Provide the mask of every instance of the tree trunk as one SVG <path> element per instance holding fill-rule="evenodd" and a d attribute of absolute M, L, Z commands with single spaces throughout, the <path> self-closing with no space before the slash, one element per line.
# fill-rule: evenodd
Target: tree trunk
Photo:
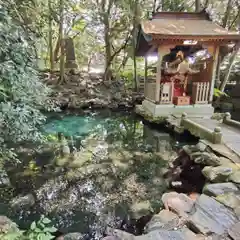
<path fill-rule="evenodd" d="M 59 34 L 56 44 L 53 55 L 54 60 L 55 64 L 58 60 L 58 55 L 60 47 L 60 39 L 59 38 L 61 34 L 60 33 L 60 28 L 59 30 Z"/>
<path fill-rule="evenodd" d="M 195 0 L 195 10 L 196 12 L 200 12 L 201 8 L 200 0 Z"/>
<path fill-rule="evenodd" d="M 153 5 L 153 13 L 157 12 L 156 11 L 156 0 L 154 0 Z"/>
<path fill-rule="evenodd" d="M 225 29 L 227 26 L 228 21 L 232 6 L 233 1 L 232 0 L 228 0 L 227 8 L 226 9 L 223 20 L 223 21 L 222 25 Z"/>
<path fill-rule="evenodd" d="M 50 72 L 52 73 L 54 68 L 54 64 L 53 49 L 53 38 L 52 21 L 52 13 L 51 0 L 48 0 L 49 17 L 48 27 L 49 29 L 49 48 L 50 64 Z"/>
<path fill-rule="evenodd" d="M 209 0 L 205 0 L 204 8 L 207 8 L 209 4 Z"/>
<path fill-rule="evenodd" d="M 109 19 L 107 13 L 104 13 L 103 24 L 104 22 L 104 33 L 105 51 L 105 80 L 104 78 L 105 82 L 107 79 L 110 85 L 111 83 L 111 42 L 109 32 L 110 28 L 109 23 Z"/>
<path fill-rule="evenodd" d="M 133 74 L 134 88 L 136 92 L 138 87 L 137 80 L 137 74 L 136 57 L 136 47 L 137 31 L 137 21 L 138 15 L 137 17 L 138 12 L 137 10 L 138 4 L 138 0 L 135 0 L 134 6 L 133 19 L 133 42 L 132 40 L 133 46 Z"/>
<path fill-rule="evenodd" d="M 221 83 L 219 90 L 223 92 L 228 81 L 231 73 L 232 67 L 233 69 L 234 62 L 238 53 L 239 47 L 238 45 L 232 54 L 229 61 L 229 66 L 226 73 L 224 78 L 222 82 Z"/>
<path fill-rule="evenodd" d="M 239 47 L 239 43 L 236 47 L 236 49 L 232 54 L 231 58 L 230 59 L 229 67 L 224 78 L 221 83 L 219 89 L 220 91 L 224 91 L 226 85 L 230 76 L 231 71 L 236 57 L 238 52 Z M 222 23 L 222 27 L 226 28 L 227 26 L 228 21 L 232 6 L 233 1 L 232 0 L 228 0 L 227 8 L 226 9 L 223 19 Z M 221 57 L 221 61 L 222 60 L 224 59 L 219 55 L 219 59 Z"/>
<path fill-rule="evenodd" d="M 60 0 L 60 18 L 59 33 L 60 49 L 61 50 L 60 55 L 60 79 L 59 84 L 62 84 L 64 81 L 64 45 L 63 32 L 64 16 L 64 0 Z"/>

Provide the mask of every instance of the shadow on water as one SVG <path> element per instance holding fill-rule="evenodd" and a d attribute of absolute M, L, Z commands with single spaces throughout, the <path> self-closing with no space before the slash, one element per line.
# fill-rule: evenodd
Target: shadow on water
<path fill-rule="evenodd" d="M 142 120 L 133 115 L 125 113 L 95 112 L 88 112 L 83 115 L 63 115 L 51 116 L 43 130 L 47 135 L 56 136 L 57 132 L 62 132 L 69 140 L 69 145 L 73 151 L 68 157 L 62 157 L 58 152 L 54 152 L 52 148 L 30 154 L 20 153 L 24 164 L 13 167 L 8 171 L 13 187 L 1 190 L 0 213 L 8 216 L 14 220 L 23 228 L 27 228 L 32 221 L 38 219 L 41 213 L 51 218 L 58 229 L 63 232 L 80 232 L 84 234 L 89 234 L 96 239 L 102 238 L 104 228 L 108 226 L 125 228 L 127 224 L 127 219 L 123 224 L 122 220 L 129 217 L 137 219 L 144 215 L 146 219 L 148 213 L 157 211 L 161 206 L 161 195 L 168 189 L 162 177 L 167 166 L 167 160 L 176 155 L 176 151 L 186 142 L 186 138 L 177 138 L 158 126 L 143 124 Z M 140 234 L 141 222 L 137 222 L 138 229 L 127 229 L 136 234 Z M 59 144 L 55 139 L 52 144 Z M 197 139 L 189 139 L 193 142 Z"/>

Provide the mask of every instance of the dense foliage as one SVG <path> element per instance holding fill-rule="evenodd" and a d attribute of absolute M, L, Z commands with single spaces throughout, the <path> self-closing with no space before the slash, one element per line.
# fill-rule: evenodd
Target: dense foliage
<path fill-rule="evenodd" d="M 124 0 L 120 1 L 90 0 L 87 1 L 67 0 L 9 0 L 5 3 L 11 11 L 11 15 L 20 22 L 27 32 L 35 33 L 38 37 L 38 41 L 34 44 L 39 59 L 43 68 L 53 66 L 58 67 L 58 63 L 60 58 L 59 41 L 60 35 L 60 27 L 63 23 L 63 34 L 64 38 L 72 37 L 76 47 L 76 57 L 80 67 L 95 67 L 110 68 L 116 74 L 130 70 L 135 75 L 133 68 L 138 67 L 138 73 L 144 65 L 135 63 L 134 50 L 136 35 L 136 28 L 142 19 L 147 17 L 154 11 L 200 11 L 205 7 L 210 14 L 213 21 L 228 29 L 235 31 L 239 29 L 240 11 L 240 6 L 238 0 L 176 0 Z M 229 64 L 229 55 L 221 59 L 221 74 L 217 75 L 223 79 L 228 74 Z M 238 54 L 233 60 L 235 62 L 230 70 L 232 72 L 231 77 L 238 78 L 239 62 L 240 58 Z M 139 59 L 140 63 L 143 60 Z"/>
<path fill-rule="evenodd" d="M 53 233 L 57 231 L 57 230 L 55 227 L 51 226 L 51 220 L 47 218 L 42 215 L 38 221 L 36 223 L 35 221 L 33 222 L 32 223 L 29 230 L 25 231 L 12 231 L 14 232 L 9 231 L 8 233 L 4 234 L 0 234 L 0 236 L 1 240 L 49 240 L 54 239 L 54 236 L 51 234 Z"/>
<path fill-rule="evenodd" d="M 17 143 L 21 141 L 36 141 L 41 139 L 41 136 L 38 130 L 39 125 L 46 119 L 39 109 L 46 107 L 47 97 L 49 91 L 47 87 L 41 83 L 38 78 L 38 73 L 35 67 L 35 57 L 34 50 L 29 43 L 31 36 L 28 34 L 28 42 L 26 39 L 24 30 L 12 21 L 6 10 L 2 7 L 0 10 L 0 39 L 1 43 L 0 50 L 0 113 L 0 150 L 1 158 L 13 157 L 12 152 L 9 148 L 12 143 Z"/>
<path fill-rule="evenodd" d="M 119 1 L 91 0 L 87 1 L 67 0 L 7 0 L 1 3 L 0 22 L 0 38 L 1 42 L 0 51 L 1 60 L 0 71 L 0 129 L 1 133 L 0 144 L 1 157 L 10 156 L 9 143 L 16 143 L 20 141 L 39 140 L 41 137 L 38 131 L 38 127 L 45 120 L 39 109 L 46 106 L 48 90 L 38 79 L 36 68 L 36 62 L 44 68 L 58 68 L 59 59 L 64 61 L 62 46 L 63 39 L 71 37 L 74 41 L 77 61 L 81 67 L 97 67 L 101 66 L 104 70 L 123 77 L 128 85 L 136 84 L 136 75 L 143 73 L 143 60 L 135 58 L 135 51 L 137 28 L 141 20 L 149 16 L 151 12 L 160 10 L 167 11 L 194 11 L 206 8 L 213 20 L 228 29 L 233 30 L 239 29 L 240 10 L 239 1 L 233 0 L 220 1 L 216 0 L 174 0 L 161 0 L 127 0 Z M 228 81 L 229 77 L 239 78 L 239 54 L 229 58 L 230 54 L 220 54 L 219 60 L 221 69 L 216 76 Z"/>

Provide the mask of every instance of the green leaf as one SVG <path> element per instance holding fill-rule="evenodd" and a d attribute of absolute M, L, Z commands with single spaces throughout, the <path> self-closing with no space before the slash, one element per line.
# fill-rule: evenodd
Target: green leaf
<path fill-rule="evenodd" d="M 31 230 L 35 230 L 36 226 L 36 222 L 35 221 L 33 222 L 32 223 L 30 227 Z"/>
<path fill-rule="evenodd" d="M 51 223 L 51 220 L 45 217 L 42 219 L 42 221 L 44 224 L 48 224 Z"/>
<path fill-rule="evenodd" d="M 42 232 L 42 229 L 36 227 L 34 230 L 37 234 L 38 233 Z"/>
<path fill-rule="evenodd" d="M 57 231 L 57 228 L 53 227 L 48 227 L 44 228 L 44 231 L 47 232 L 53 233 Z"/>

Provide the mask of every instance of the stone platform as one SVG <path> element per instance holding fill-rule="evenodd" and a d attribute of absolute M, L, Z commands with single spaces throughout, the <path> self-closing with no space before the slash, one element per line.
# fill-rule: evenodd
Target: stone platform
<path fill-rule="evenodd" d="M 153 117 L 153 118 L 158 117 L 166 117 L 170 115 L 178 116 L 180 117 L 184 111 L 188 116 L 193 117 L 200 117 L 211 118 L 214 112 L 214 109 L 211 104 L 198 104 L 182 106 L 179 106 L 171 104 L 156 104 L 148 100 L 144 100 L 142 103 L 143 110 L 144 110 L 150 113 Z"/>

